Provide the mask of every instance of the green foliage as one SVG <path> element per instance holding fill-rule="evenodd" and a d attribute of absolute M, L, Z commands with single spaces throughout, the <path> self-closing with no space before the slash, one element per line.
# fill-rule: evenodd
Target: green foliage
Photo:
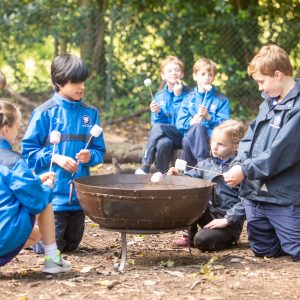
<path fill-rule="evenodd" d="M 289 52 L 297 73 L 300 65 L 298 54 L 300 36 L 299 7 L 298 0 L 214 0 L 210 1 L 148 0 L 113 1 L 109 0 L 98 1 L 94 0 L 2 0 L 0 8 L 0 69 L 12 79 L 19 93 L 39 93 L 51 90 L 50 73 L 50 64 L 55 55 L 66 51 L 80 54 L 87 63 L 92 73 L 86 84 L 87 88 L 86 99 L 91 103 L 101 108 L 107 119 L 132 113 L 150 105 L 150 96 L 143 84 L 145 78 L 150 77 L 153 82 L 153 92 L 157 91 L 160 81 L 159 66 L 162 59 L 169 55 L 178 55 L 185 62 L 185 80 L 188 85 L 193 86 L 192 67 L 195 60 L 202 56 L 212 58 L 218 65 L 219 72 L 216 83 L 220 90 L 229 97 L 234 118 L 249 119 L 256 113 L 260 97 L 256 84 L 246 74 L 247 65 L 257 49 L 264 43 L 277 43 Z"/>

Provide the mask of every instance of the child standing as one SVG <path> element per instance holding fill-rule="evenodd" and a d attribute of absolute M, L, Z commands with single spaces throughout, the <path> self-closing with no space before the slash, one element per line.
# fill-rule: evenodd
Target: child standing
<path fill-rule="evenodd" d="M 229 100 L 214 87 L 211 86 L 212 83 L 216 75 L 217 69 L 215 63 L 211 60 L 206 58 L 202 58 L 197 60 L 193 67 L 193 78 L 197 84 L 193 92 L 189 93 L 185 98 L 178 113 L 177 121 L 176 125 L 183 135 L 182 146 L 183 152 L 182 159 L 186 161 L 188 165 L 194 166 L 198 162 L 208 157 L 209 155 L 209 137 L 213 128 L 220 124 L 223 121 L 229 119 L 230 115 Z"/>
<path fill-rule="evenodd" d="M 185 173 L 185 175 L 197 178 L 205 179 L 216 183 L 215 191 L 211 199 L 206 210 L 196 223 L 191 226 L 190 232 L 190 236 L 185 235 L 175 242 L 179 246 L 188 246 L 189 243 L 202 251 L 206 251 L 223 250 L 235 244 L 239 238 L 242 231 L 244 219 L 245 219 L 244 209 L 239 199 L 239 188 L 226 185 L 223 178 L 222 173 L 228 170 L 232 167 L 237 148 L 240 140 L 244 134 L 244 127 L 242 123 L 234 120 L 227 120 L 222 123 L 213 130 L 211 138 L 211 153 L 212 157 L 202 161 L 195 165 L 197 169 L 193 169 Z M 167 175 L 179 175 L 179 172 L 174 168 L 170 168 Z M 197 223 L 201 228 L 198 232 Z"/>
<path fill-rule="evenodd" d="M 15 141 L 20 124 L 21 118 L 21 114 L 19 110 L 14 105 L 9 102 L 4 100 L 0 100 L 0 164 L 6 166 L 11 169 L 15 165 L 17 161 L 21 159 L 21 155 L 17 152 L 12 150 L 12 145 Z"/>
<path fill-rule="evenodd" d="M 245 208 L 247 220 L 247 228 L 249 244 L 256 256 L 263 257 L 274 257 L 284 254 L 290 255 L 294 261 L 300 261 L 300 189 L 299 185 L 300 169 L 300 140 L 296 135 L 300 127 L 300 79 L 293 79 L 293 69 L 287 53 L 281 48 L 276 45 L 268 45 L 262 47 L 251 61 L 248 67 L 248 73 L 256 81 L 264 99 L 257 117 L 251 124 L 238 150 L 238 157 L 243 163 L 234 167 L 224 174 L 225 181 L 231 185 L 241 184 L 241 198 Z"/>
<path fill-rule="evenodd" d="M 38 241 L 42 235 L 44 241 L 45 257 L 45 261 L 43 271 L 47 273 L 57 273 L 69 271 L 71 267 L 70 263 L 62 259 L 55 240 L 54 214 L 51 203 L 54 174 L 49 172 L 41 175 L 40 178 L 33 175 L 23 160 L 19 160 L 11 171 L 1 163 L 0 168 L 0 266 L 3 266 L 13 259 L 22 249 L 32 245 Z M 7 145 L 14 143 L 21 118 L 21 113 L 15 106 L 5 101 L 0 101 L 0 127 L 1 133 L 4 137 Z M 35 225 L 36 215 L 38 220 L 39 226 Z"/>
<path fill-rule="evenodd" d="M 77 248 L 82 238 L 84 230 L 84 222 L 85 216 L 76 198 L 74 193 L 69 203 L 69 181 L 77 177 L 86 176 L 90 175 L 89 168 L 103 162 L 103 156 L 105 152 L 105 147 L 103 135 L 93 139 L 88 149 L 84 149 L 90 136 L 90 131 L 94 124 L 100 125 L 98 113 L 97 109 L 88 105 L 82 101 L 84 90 L 84 82 L 88 75 L 87 67 L 81 59 L 73 55 L 65 54 L 56 57 L 51 66 L 51 74 L 52 82 L 56 92 L 52 98 L 34 110 L 31 120 L 22 142 L 22 153 L 28 164 L 37 174 L 44 172 L 49 169 L 51 160 L 52 146 L 50 143 L 50 133 L 54 130 L 61 132 L 61 139 L 56 148 L 56 152 L 53 157 L 53 169 L 56 174 L 56 181 L 53 192 L 53 207 L 55 216 L 56 236 L 58 247 L 61 251 L 73 251 Z"/>
<path fill-rule="evenodd" d="M 152 126 L 150 134 L 142 160 L 142 166 L 134 173 L 139 174 L 146 174 L 150 172 L 150 168 L 154 161 L 157 168 L 160 172 L 165 173 L 167 172 L 172 155 L 174 149 L 181 149 L 182 135 L 176 127 L 175 124 L 179 108 L 184 97 L 187 93 L 188 89 L 183 85 L 181 81 L 184 75 L 183 70 L 184 66 L 181 60 L 174 56 L 167 57 L 161 64 L 160 69 L 161 77 L 163 81 L 162 85 L 163 89 L 154 95 L 154 101 L 150 103 L 151 117 L 151 124 Z"/>

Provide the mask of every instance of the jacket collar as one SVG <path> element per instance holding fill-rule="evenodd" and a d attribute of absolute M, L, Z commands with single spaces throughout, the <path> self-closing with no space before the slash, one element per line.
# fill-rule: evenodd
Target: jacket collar
<path fill-rule="evenodd" d="M 226 160 L 222 160 L 222 159 L 216 157 L 212 157 L 212 158 L 216 164 L 221 165 L 223 165 L 231 163 L 235 157 L 231 156 L 227 159 Z"/>
<path fill-rule="evenodd" d="M 194 90 L 197 94 L 203 96 L 201 97 L 205 96 L 205 94 L 206 92 L 201 92 L 199 91 L 197 85 L 194 89 Z M 207 92 L 207 97 L 209 95 L 213 95 L 215 93 L 216 89 L 213 85 L 212 88 L 210 91 Z"/>
<path fill-rule="evenodd" d="M 53 97 L 54 101 L 60 105 L 61 106 L 65 108 L 71 109 L 74 108 L 79 107 L 81 104 L 81 99 L 77 101 L 71 101 L 64 98 L 58 93 L 55 93 Z"/>
<path fill-rule="evenodd" d="M 1 137 L 0 138 L 0 148 L 11 149 L 12 149 L 12 147 L 10 143 L 5 139 Z"/>

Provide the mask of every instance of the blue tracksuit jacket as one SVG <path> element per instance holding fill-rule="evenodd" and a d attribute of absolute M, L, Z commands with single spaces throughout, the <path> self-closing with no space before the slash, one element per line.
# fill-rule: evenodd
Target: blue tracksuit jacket
<path fill-rule="evenodd" d="M 194 91 L 190 92 L 183 100 L 177 117 L 176 126 L 183 135 L 185 135 L 190 127 L 190 122 L 193 117 L 198 113 L 198 109 L 199 105 L 203 105 L 207 108 L 211 118 L 209 121 L 205 120 L 202 121 L 207 130 L 209 137 L 213 129 L 222 122 L 230 118 L 230 111 L 229 102 L 228 98 L 216 90 L 215 86 L 208 92 L 204 102 L 205 93 L 200 93 L 197 87 L 195 87 Z"/>
<path fill-rule="evenodd" d="M 8 253 L 20 246 L 23 245 L 29 236 L 32 230 L 32 225 L 30 215 L 35 215 L 43 211 L 52 200 L 52 192 L 51 188 L 42 184 L 40 178 L 33 175 L 32 171 L 27 166 L 23 160 L 19 160 L 13 169 L 10 171 L 6 166 L 0 165 L 0 256 Z"/>
<path fill-rule="evenodd" d="M 38 174 L 49 171 L 53 146 L 50 142 L 50 135 L 51 131 L 56 130 L 61 133 L 61 141 L 57 146 L 55 152 L 62 155 L 68 156 L 76 160 L 75 156 L 80 150 L 85 148 L 87 142 L 90 136 L 90 131 L 94 124 L 100 125 L 97 109 L 86 104 L 81 100 L 73 102 L 62 98 L 57 92 L 52 98 L 34 110 L 31 120 L 22 142 L 22 154 L 28 165 L 31 168 Z M 69 172 L 57 165 L 53 163 L 53 170 L 56 174 L 56 177 L 53 192 L 53 207 L 54 211 L 69 211 L 81 209 L 74 192 L 71 206 L 69 203 L 69 180 L 79 177 L 90 175 L 89 168 L 103 162 L 103 156 L 106 150 L 103 137 L 103 133 L 97 138 L 93 138 L 89 146 L 91 157 L 89 163 L 78 165 L 78 171 L 74 176 Z"/>
<path fill-rule="evenodd" d="M 181 104 L 184 98 L 189 91 L 189 89 L 188 88 L 184 86 L 182 90 L 182 94 L 179 96 L 175 96 L 173 92 L 168 91 L 168 88 L 166 84 L 163 89 L 155 94 L 154 99 L 154 100 L 160 107 L 160 111 L 158 114 L 151 112 L 151 124 L 158 123 L 170 124 L 175 126 L 176 124 L 177 115 Z"/>
<path fill-rule="evenodd" d="M 12 150 L 12 146 L 11 145 L 8 141 L 3 138 L 0 137 L 0 165 L 2 165 L 6 166 L 11 169 L 16 163 L 17 161 L 21 159 L 21 154 L 17 152 Z"/>

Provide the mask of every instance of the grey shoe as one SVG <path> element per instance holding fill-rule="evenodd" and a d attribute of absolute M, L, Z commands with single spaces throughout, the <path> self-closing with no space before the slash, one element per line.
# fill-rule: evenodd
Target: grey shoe
<path fill-rule="evenodd" d="M 65 260 L 62 258 L 60 253 L 58 249 L 57 257 L 57 261 L 55 261 L 50 257 L 49 256 L 45 256 L 45 258 L 44 267 L 42 271 L 45 273 L 55 274 L 59 273 L 66 272 L 70 271 L 71 267 L 71 263 L 69 261 Z"/>

